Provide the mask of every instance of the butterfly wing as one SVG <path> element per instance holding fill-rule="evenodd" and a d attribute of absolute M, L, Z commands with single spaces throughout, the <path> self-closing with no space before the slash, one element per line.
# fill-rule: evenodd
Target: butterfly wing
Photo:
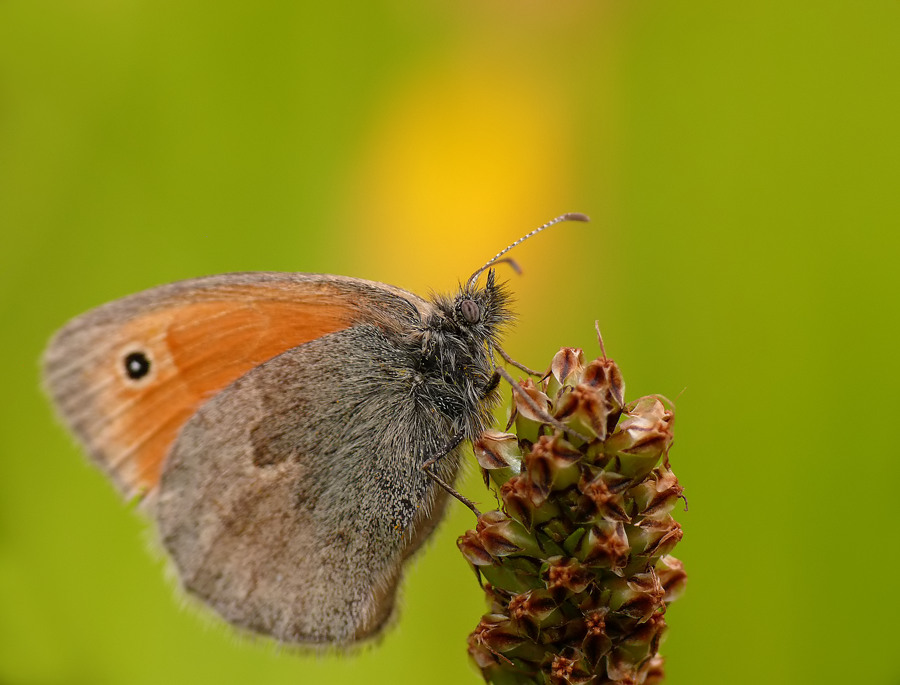
<path fill-rule="evenodd" d="M 422 451 L 433 453 L 449 439 L 449 420 L 417 398 L 416 355 L 385 329 L 366 322 L 296 347 L 250 371 L 200 408 L 180 434 L 163 470 L 156 510 L 161 539 L 179 569 L 183 586 L 234 624 L 293 643 L 348 644 L 376 634 L 390 617 L 403 560 L 423 541 L 441 515 L 446 498 L 421 471 Z M 439 461 L 440 474 L 451 482 L 458 468 L 459 450 Z"/>
<path fill-rule="evenodd" d="M 63 420 L 124 495 L 130 497 L 149 493 L 158 485 L 162 466 L 181 428 L 203 403 L 248 371 L 291 348 L 347 328 L 360 321 L 382 321 L 388 326 L 397 313 L 415 318 L 430 305 L 413 294 L 381 284 L 356 279 L 312 274 L 244 273 L 199 278 L 151 289 L 100 307 L 72 321 L 53 338 L 44 357 L 45 384 Z"/>

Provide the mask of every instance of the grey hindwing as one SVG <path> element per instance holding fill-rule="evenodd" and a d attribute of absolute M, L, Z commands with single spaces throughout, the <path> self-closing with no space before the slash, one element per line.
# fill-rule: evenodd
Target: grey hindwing
<path fill-rule="evenodd" d="M 205 600 L 229 621 L 287 642 L 349 643 L 375 633 L 390 616 L 402 560 L 424 541 L 443 505 L 444 497 L 420 469 L 423 459 L 441 451 L 459 426 L 427 398 L 415 351 L 374 325 L 358 325 L 296 347 L 250 371 L 204 405 L 183 428 L 163 470 L 156 512 L 163 542 L 176 563 L 185 589 Z M 437 462 L 439 476 L 452 483 L 460 464 L 458 450 Z"/>

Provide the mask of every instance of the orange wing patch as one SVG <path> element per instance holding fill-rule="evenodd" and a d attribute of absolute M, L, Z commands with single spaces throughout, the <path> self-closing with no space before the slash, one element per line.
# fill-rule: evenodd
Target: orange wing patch
<path fill-rule="evenodd" d="M 163 464 L 182 427 L 201 405 L 246 372 L 293 347 L 348 327 L 363 316 L 365 296 L 357 299 L 323 281 L 287 284 L 245 284 L 180 291 L 115 320 L 92 325 L 90 313 L 72 323 L 73 333 L 67 340 L 65 330 L 51 345 L 46 359 L 48 384 L 65 419 L 126 496 L 144 495 L 158 485 Z M 125 359 L 132 352 L 144 353 L 150 365 L 146 376 L 135 380 L 126 374 Z"/>

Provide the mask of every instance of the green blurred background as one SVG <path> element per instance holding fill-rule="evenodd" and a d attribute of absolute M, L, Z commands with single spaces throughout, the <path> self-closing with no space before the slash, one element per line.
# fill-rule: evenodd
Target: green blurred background
<path fill-rule="evenodd" d="M 586 211 L 594 223 L 560 226 L 516 250 L 525 275 L 512 278 L 521 319 L 506 348 L 522 362 L 542 367 L 559 345 L 577 345 L 596 353 L 592 322 L 599 318 L 609 351 L 625 372 L 630 397 L 656 392 L 679 398 L 673 465 L 691 502 L 678 549 L 690 576 L 688 591 L 669 611 L 668 683 L 899 683 L 896 640 L 899 497 L 893 490 L 896 441 L 900 144 L 900 5 L 893 0 L 858 2 L 475 2 L 268 3 L 113 0 L 58 3 L 6 0 L 0 4 L 0 309 L 3 352 L 0 476 L 0 683 L 478 683 L 465 654 L 465 638 L 484 610 L 480 592 L 453 542 L 473 521 L 459 505 L 408 573 L 400 619 L 380 645 L 350 658 L 299 655 L 234 633 L 177 598 L 144 520 L 128 510 L 57 425 L 39 388 L 37 360 L 49 335 L 70 317 L 110 299 L 171 280 L 233 270 L 323 271 L 381 280 L 420 292 L 450 289 L 508 242 L 562 211 Z M 463 490 L 486 502 L 471 468 Z"/>

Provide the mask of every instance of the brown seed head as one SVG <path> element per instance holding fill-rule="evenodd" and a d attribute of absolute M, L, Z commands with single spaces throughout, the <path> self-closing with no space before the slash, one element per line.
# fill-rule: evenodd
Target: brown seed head
<path fill-rule="evenodd" d="M 682 494 L 683 490 L 674 474 L 668 466 L 662 465 L 651 472 L 646 479 L 631 490 L 628 494 L 634 499 L 639 515 L 645 517 L 661 518 L 667 516 L 672 510 Z"/>
<path fill-rule="evenodd" d="M 590 682 L 595 677 L 587 671 L 579 654 L 573 650 L 565 650 L 565 654 L 558 654 L 551 657 L 545 669 L 550 683 L 554 685 L 579 685 Z"/>
<path fill-rule="evenodd" d="M 587 535 L 583 538 L 576 551 L 576 556 L 586 564 L 596 567 L 609 569 L 615 573 L 619 573 L 627 565 L 630 552 L 630 545 L 622 522 L 601 520 L 591 528 Z"/>
<path fill-rule="evenodd" d="M 473 444 L 475 456 L 480 466 L 485 469 L 491 470 L 505 468 L 517 468 L 521 461 L 522 454 L 518 444 L 518 440 L 515 434 L 488 429 Z"/>
<path fill-rule="evenodd" d="M 560 386 L 569 385 L 571 388 L 578 384 L 581 380 L 584 368 L 584 355 L 583 350 L 579 348 L 563 347 L 553 357 L 550 368 L 552 375 Z"/>
<path fill-rule="evenodd" d="M 550 402 L 548 396 L 536 386 L 534 382 L 530 377 L 519 382 L 519 386 L 535 403 L 545 414 L 548 413 Z M 518 392 L 514 392 L 513 396 L 515 400 L 515 407 L 518 414 L 527 419 L 539 423 L 543 421 L 543 417 L 535 413 L 531 406 Z"/>
<path fill-rule="evenodd" d="M 616 487 L 622 480 L 616 473 L 601 471 L 594 478 L 590 478 L 590 472 L 585 471 L 578 485 L 578 489 L 582 496 L 579 498 L 576 510 L 577 520 L 581 522 L 589 522 L 605 518 L 615 521 L 628 522 L 630 518 L 625 510 L 625 498 L 621 488 Z"/>
<path fill-rule="evenodd" d="M 508 617 L 501 614 L 488 614 L 483 616 L 478 625 L 469 637 L 470 653 L 473 647 L 480 648 L 497 657 L 505 658 L 502 654 L 510 651 L 524 642 L 525 638 L 518 635 L 513 631 Z M 488 659 L 486 663 L 491 663 L 495 659 Z M 482 661 L 485 655 L 481 653 Z"/>
<path fill-rule="evenodd" d="M 476 566 L 485 566 L 493 563 L 493 559 L 487 551 L 481 541 L 479 536 L 475 531 L 469 530 L 457 539 L 457 545 L 467 561 Z"/>
<path fill-rule="evenodd" d="M 581 382 L 569 391 L 567 387 L 562 394 L 556 406 L 555 417 L 569 425 L 579 432 L 591 435 L 601 440 L 606 439 L 608 432 L 611 415 L 618 416 L 618 412 L 608 400 L 607 396 L 602 390 Z"/>
<path fill-rule="evenodd" d="M 645 477 L 656 465 L 662 456 L 666 454 L 672 442 L 672 423 L 674 419 L 673 413 L 656 397 L 644 397 L 631 405 L 626 417 L 604 443 L 604 452 L 615 460 L 615 470 L 636 479 Z"/>
<path fill-rule="evenodd" d="M 555 490 L 562 490 L 578 481 L 580 474 L 578 463 L 582 457 L 581 452 L 575 449 L 572 445 L 559 435 L 551 436 L 541 436 L 529 453 L 525 455 L 525 467 L 534 487 L 545 493 Z"/>
<path fill-rule="evenodd" d="M 541 574 L 547 588 L 552 591 L 563 590 L 573 594 L 583 592 L 594 577 L 578 560 L 573 558 L 551 557 L 547 562 Z"/>
<path fill-rule="evenodd" d="M 683 594 L 687 581 L 687 575 L 684 569 L 683 563 L 678 559 L 670 555 L 664 555 L 658 561 L 656 567 L 656 571 L 662 586 L 665 591 L 665 602 L 669 603 L 676 600 Z"/>

